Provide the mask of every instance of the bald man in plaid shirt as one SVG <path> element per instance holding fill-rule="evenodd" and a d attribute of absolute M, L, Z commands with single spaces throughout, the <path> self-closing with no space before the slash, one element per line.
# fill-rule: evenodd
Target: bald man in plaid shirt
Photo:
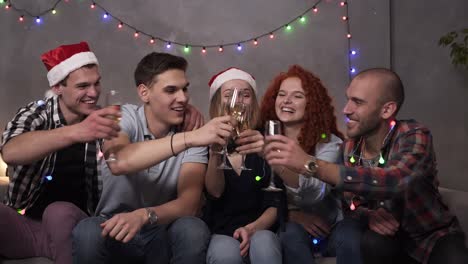
<path fill-rule="evenodd" d="M 266 140 L 270 142 L 265 148 L 265 157 L 270 165 L 281 165 L 286 166 L 302 174 L 308 174 L 332 185 L 338 190 L 354 194 L 350 208 L 360 213 L 362 218 L 366 220 L 361 241 L 361 252 L 363 263 L 468 263 L 468 254 L 464 244 L 465 238 L 457 219 L 448 209 L 439 193 L 435 154 L 433 149 L 432 136 L 428 128 L 413 120 L 396 120 L 396 116 L 404 100 L 404 90 L 400 79 L 396 73 L 386 69 L 377 68 L 363 71 L 354 78 L 346 91 L 347 102 L 343 110 L 347 118 L 347 135 L 349 139 L 343 144 L 340 164 L 328 163 L 307 155 L 292 141 L 282 136 L 272 136 Z"/>

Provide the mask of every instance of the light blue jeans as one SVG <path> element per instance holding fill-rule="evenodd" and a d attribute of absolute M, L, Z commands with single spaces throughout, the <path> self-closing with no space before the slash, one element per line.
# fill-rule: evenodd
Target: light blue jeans
<path fill-rule="evenodd" d="M 285 231 L 279 233 L 281 242 L 283 249 L 284 263 L 288 264 L 297 263 L 301 263 L 314 264 L 314 250 L 320 250 L 323 255 L 328 256 L 337 256 L 337 264 L 361 264 L 362 262 L 360 248 L 360 244 L 362 233 L 362 224 L 357 220 L 349 218 L 345 218 L 345 219 L 337 223 L 326 240 L 319 243 L 326 243 L 324 247 L 313 247 L 312 240 L 307 231 L 300 224 L 293 222 L 286 223 Z"/>
<path fill-rule="evenodd" d="M 278 264 L 282 263 L 282 257 L 280 241 L 276 234 L 268 230 L 261 230 L 254 233 L 250 240 L 249 257 L 250 263 L 255 264 L 267 263 L 270 264 Z M 240 254 L 240 242 L 233 237 L 224 235 L 216 234 L 212 235 L 208 250 L 206 262 L 208 264 L 236 264 L 249 263 L 247 259 L 242 258 Z"/>
<path fill-rule="evenodd" d="M 101 236 L 102 229 L 99 225 L 107 219 L 100 217 L 92 217 L 83 220 L 77 225 L 73 231 L 73 262 L 77 264 L 88 263 L 86 264 L 123 263 L 162 263 L 160 264 L 173 263 L 178 264 L 205 263 L 207 249 L 210 237 L 210 233 L 205 223 L 200 219 L 193 217 L 184 217 L 180 218 L 169 225 L 146 226 L 136 234 L 134 238 L 127 243 L 123 243 L 110 238 Z"/>

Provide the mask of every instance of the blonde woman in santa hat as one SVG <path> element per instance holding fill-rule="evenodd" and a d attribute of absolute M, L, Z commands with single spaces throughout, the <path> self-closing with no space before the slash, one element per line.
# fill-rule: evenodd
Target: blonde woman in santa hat
<path fill-rule="evenodd" d="M 228 155 L 226 162 L 232 169 L 218 169 L 223 160 L 221 155 L 211 147 L 207 173 L 205 179 L 205 187 L 208 193 L 208 199 L 205 214 L 205 219 L 212 232 L 212 236 L 207 254 L 207 263 L 244 263 L 249 260 L 253 263 L 282 263 L 280 241 L 274 232 L 277 216 L 277 209 L 275 205 L 275 194 L 266 192 L 261 189 L 268 185 L 270 168 L 258 154 L 262 151 L 264 143 L 263 137 L 257 129 L 259 108 L 257 100 L 257 92 L 255 79 L 248 73 L 236 68 L 229 68 L 212 77 L 209 83 L 210 87 L 210 118 L 226 115 L 223 108 L 235 88 L 240 89 L 240 94 L 243 98 L 243 103 L 247 105 L 250 127 L 239 134 L 236 138 L 236 151 Z M 241 170 L 243 155 L 245 155 L 245 166 L 251 170 Z"/>

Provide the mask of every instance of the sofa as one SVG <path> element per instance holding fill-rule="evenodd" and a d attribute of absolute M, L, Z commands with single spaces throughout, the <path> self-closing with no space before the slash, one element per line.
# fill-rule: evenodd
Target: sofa
<path fill-rule="evenodd" d="M 468 192 L 444 188 L 440 187 L 439 190 L 447 204 L 448 204 L 451 210 L 456 214 L 465 233 L 468 232 Z M 53 264 L 53 261 L 46 258 L 38 257 L 25 259 L 15 260 L 8 260 L 0 258 L 0 264 Z M 6 190 L 8 182 L 8 177 L 0 177 L 0 197 L 4 197 Z M 335 258 L 321 258 L 316 261 L 317 264 L 335 264 L 336 262 Z M 468 238 L 466 242 L 468 248 Z M 5 226 L 0 228 L 6 228 Z"/>

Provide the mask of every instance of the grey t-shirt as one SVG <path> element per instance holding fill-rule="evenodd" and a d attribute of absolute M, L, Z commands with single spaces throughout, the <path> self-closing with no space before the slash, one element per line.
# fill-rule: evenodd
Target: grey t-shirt
<path fill-rule="evenodd" d="M 102 195 L 96 210 L 96 215 L 107 217 L 123 212 L 129 212 L 141 208 L 160 205 L 175 199 L 177 196 L 177 184 L 181 167 L 183 163 L 207 163 L 207 147 L 194 147 L 186 150 L 150 168 L 128 175 L 114 176 L 108 167 L 106 162 L 102 162 L 101 167 L 103 182 L 103 188 Z M 122 118 L 120 122 L 121 132 L 126 133 L 132 143 L 137 142 L 154 139 L 154 137 L 148 129 L 144 112 L 144 107 L 128 104 L 122 106 Z M 172 135 L 172 131 L 167 134 Z"/>

